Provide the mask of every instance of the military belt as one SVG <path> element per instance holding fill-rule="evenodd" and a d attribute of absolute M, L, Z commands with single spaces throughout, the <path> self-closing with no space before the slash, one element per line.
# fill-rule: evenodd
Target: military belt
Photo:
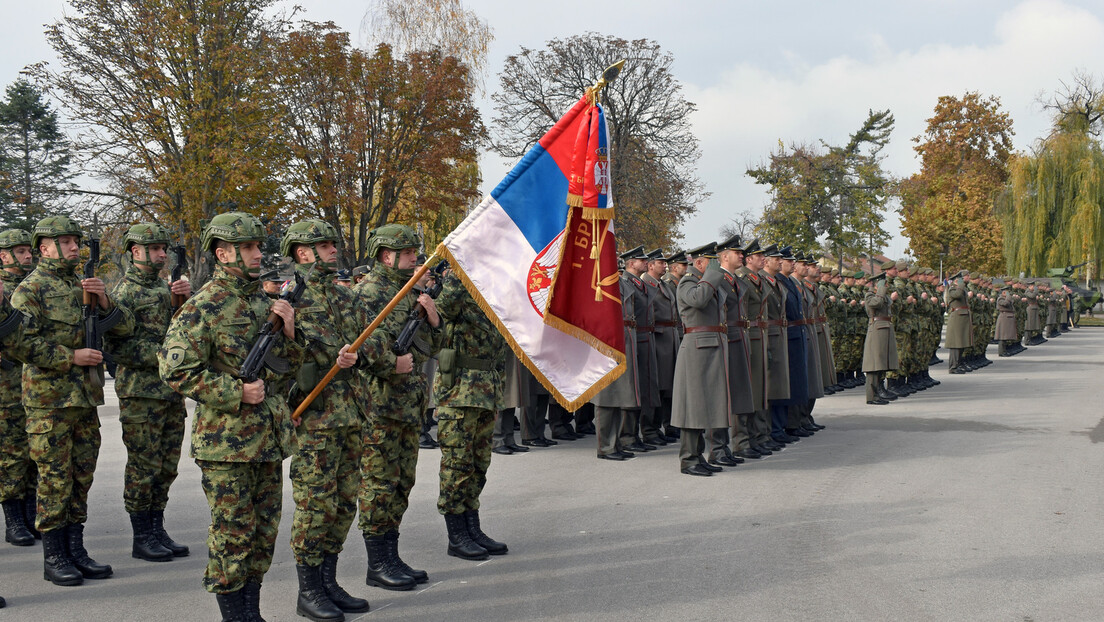
<path fill-rule="evenodd" d="M 952 307 L 948 310 L 953 311 L 963 310 L 967 310 L 970 308 L 967 306 L 962 306 L 958 307 Z"/>
<path fill-rule="evenodd" d="M 656 321 L 655 324 L 656 327 L 677 327 L 677 323 L 672 321 L 670 322 L 660 321 Z"/>
<path fill-rule="evenodd" d="M 749 328 L 752 326 L 752 322 L 744 320 L 736 320 L 729 326 L 733 325 L 737 327 L 744 328 Z"/>
<path fill-rule="evenodd" d="M 779 320 L 766 320 L 764 323 L 766 327 L 775 326 L 786 327 L 788 322 L 784 319 Z"/>
<path fill-rule="evenodd" d="M 655 327 L 650 325 L 646 326 L 636 325 L 636 329 L 638 333 L 642 332 L 646 333 L 655 331 Z"/>
<path fill-rule="evenodd" d="M 892 321 L 892 316 L 875 316 L 871 318 L 871 322 L 880 321 Z"/>
<path fill-rule="evenodd" d="M 489 360 L 469 357 L 460 354 L 456 354 L 455 361 L 457 367 L 487 371 L 494 371 L 495 367 L 494 362 Z"/>
<path fill-rule="evenodd" d="M 684 327 L 684 332 L 687 334 L 699 332 L 704 332 L 727 333 L 727 327 L 723 325 L 719 326 L 688 326 Z"/>

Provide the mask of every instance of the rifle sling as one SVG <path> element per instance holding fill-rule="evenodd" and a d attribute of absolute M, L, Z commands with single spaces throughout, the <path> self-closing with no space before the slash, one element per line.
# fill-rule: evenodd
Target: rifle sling
<path fill-rule="evenodd" d="M 8 336 L 23 322 L 24 316 L 19 310 L 13 309 L 11 313 L 0 323 L 0 338 Z"/>

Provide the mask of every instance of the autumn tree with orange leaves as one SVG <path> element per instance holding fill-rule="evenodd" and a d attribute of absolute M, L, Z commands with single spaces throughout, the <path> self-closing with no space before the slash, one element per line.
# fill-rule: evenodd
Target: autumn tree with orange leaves
<path fill-rule="evenodd" d="M 287 178 L 293 217 L 320 217 L 339 229 L 346 263 L 359 264 L 366 260 L 367 239 L 373 229 L 391 221 L 422 226 L 429 247 L 459 223 L 471 201 L 478 196 L 477 146 L 484 129 L 472 100 L 467 66 L 437 49 L 410 52 L 397 59 L 388 45 L 380 44 L 371 54 L 350 47 L 349 35 L 331 24 L 306 23 L 288 36 L 281 53 L 280 89 L 287 114 L 284 120 L 292 158 Z"/>
<path fill-rule="evenodd" d="M 910 252 L 921 264 L 938 265 L 942 256 L 944 266 L 996 273 L 1004 268 L 1002 229 L 994 210 L 994 200 L 1009 178 L 1008 162 L 1012 154 L 1012 120 L 1000 107 L 999 99 L 968 91 L 962 98 L 950 96 L 940 97 L 924 134 L 914 139 L 916 152 L 922 157 L 922 170 L 901 183 L 901 211 L 903 233 L 910 238 Z"/>

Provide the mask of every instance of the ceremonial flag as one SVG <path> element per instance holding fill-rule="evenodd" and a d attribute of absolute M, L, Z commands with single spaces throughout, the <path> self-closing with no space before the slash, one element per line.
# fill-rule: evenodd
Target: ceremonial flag
<path fill-rule="evenodd" d="M 443 241 L 437 252 L 448 258 L 469 291 L 498 328 L 521 360 L 566 409 L 574 410 L 619 376 L 625 370 L 624 333 L 618 279 L 616 247 L 612 228 L 613 202 L 610 188 L 607 129 L 595 87 L 579 100 L 533 147 L 480 205 Z"/>

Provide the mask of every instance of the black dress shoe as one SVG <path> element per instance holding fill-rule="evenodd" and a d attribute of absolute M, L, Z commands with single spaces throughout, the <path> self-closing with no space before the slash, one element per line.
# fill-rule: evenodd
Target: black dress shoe
<path fill-rule="evenodd" d="M 545 445 L 548 446 L 554 446 L 558 444 L 558 442 L 556 441 L 547 439 L 547 438 L 542 437 L 538 440 L 540 440 L 547 444 Z"/>
<path fill-rule="evenodd" d="M 515 453 L 523 453 L 529 451 L 529 447 L 520 446 L 515 443 L 506 444 L 508 448 Z"/>
<path fill-rule="evenodd" d="M 817 422 L 813 422 L 806 425 L 807 428 L 811 428 L 818 431 L 826 429 L 826 426 L 816 423 Z"/>
<path fill-rule="evenodd" d="M 628 449 L 634 452 L 638 452 L 642 453 L 646 452 L 651 451 L 647 446 L 639 442 L 635 442 L 627 447 Z M 653 450 L 656 447 L 651 446 Z"/>
<path fill-rule="evenodd" d="M 514 452 L 510 447 L 503 445 L 499 446 L 492 447 L 492 453 L 502 455 L 512 455 Z"/>
<path fill-rule="evenodd" d="M 739 450 L 733 454 L 737 457 L 745 459 L 760 459 L 764 456 L 759 452 L 752 449 L 748 449 L 746 450 Z"/>
<path fill-rule="evenodd" d="M 698 466 L 709 471 L 714 472 L 719 472 L 723 471 L 723 467 L 712 465 L 700 458 L 699 459 Z"/>
<path fill-rule="evenodd" d="M 761 446 L 771 451 L 779 451 L 785 448 L 785 446 L 773 440 L 772 438 Z M 763 452 L 760 450 L 761 454 Z"/>
<path fill-rule="evenodd" d="M 636 458 L 636 454 L 625 450 L 622 450 L 618 452 L 621 455 L 626 459 Z"/>
<path fill-rule="evenodd" d="M 740 464 L 733 459 L 727 456 L 723 455 L 719 457 L 711 460 L 708 462 L 713 465 L 727 466 L 734 467 Z"/>
<path fill-rule="evenodd" d="M 867 405 L 885 405 L 889 404 L 889 402 L 880 398 L 876 398 L 872 400 L 867 400 Z"/>
<path fill-rule="evenodd" d="M 668 443 L 664 438 L 656 437 L 645 439 L 645 443 L 647 444 L 659 446 L 666 446 Z"/>
<path fill-rule="evenodd" d="M 696 464 L 689 467 L 685 467 L 681 469 L 681 473 L 696 476 L 712 476 L 713 472 L 704 468 L 700 464 Z"/>
<path fill-rule="evenodd" d="M 627 459 L 626 456 L 618 452 L 607 454 L 597 454 L 598 459 L 618 461 L 623 461 Z"/>
<path fill-rule="evenodd" d="M 773 454 L 773 450 L 765 445 L 758 445 L 756 446 L 752 446 L 751 450 L 765 457 Z"/>
<path fill-rule="evenodd" d="M 522 445 L 529 447 L 550 447 L 552 442 L 542 438 L 535 439 L 527 440 L 522 440 Z"/>
<path fill-rule="evenodd" d="M 581 435 L 577 435 L 572 432 L 566 432 L 561 434 L 552 434 L 552 439 L 556 440 L 573 441 L 583 437 Z"/>
<path fill-rule="evenodd" d="M 657 449 L 657 446 L 649 443 L 650 442 L 644 441 L 640 441 L 639 443 L 648 451 L 652 451 Z"/>

